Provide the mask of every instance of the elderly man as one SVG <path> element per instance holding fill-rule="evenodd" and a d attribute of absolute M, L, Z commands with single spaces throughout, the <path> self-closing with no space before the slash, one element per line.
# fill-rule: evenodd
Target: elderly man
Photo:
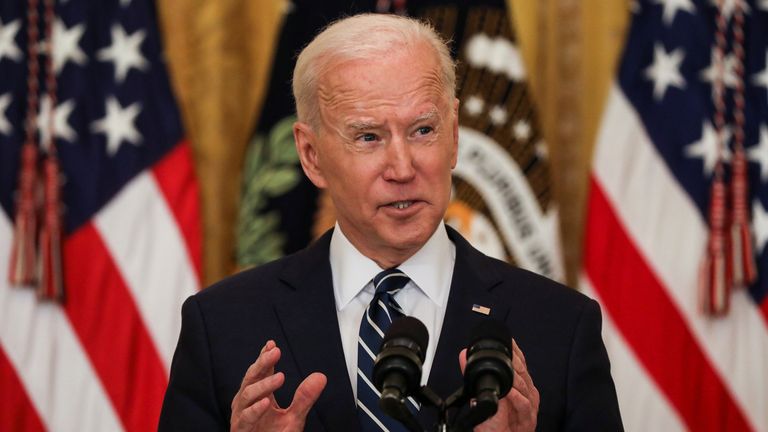
<path fill-rule="evenodd" d="M 476 428 L 481 431 L 622 430 L 608 359 L 600 335 L 600 311 L 595 301 L 551 281 L 483 255 L 441 222 L 450 198 L 451 172 L 457 161 L 459 101 L 455 97 L 454 65 L 444 42 L 425 23 L 390 15 L 358 15 L 336 22 L 321 33 L 299 54 L 293 84 L 299 122 L 294 125 L 294 138 L 304 172 L 315 185 L 328 191 L 338 212 L 338 225 L 304 251 L 231 277 L 188 299 L 183 308 L 183 324 L 160 421 L 160 430 L 309 431 L 403 430 L 378 409 L 370 375 L 378 344 L 390 320 L 404 313 L 425 322 L 430 338 L 424 366 L 424 381 L 444 398 L 461 385 L 469 327 L 490 317 L 504 322 L 512 334 L 514 383 L 495 415 Z M 425 428 L 432 428 L 436 414 L 424 406 L 416 416 Z"/>

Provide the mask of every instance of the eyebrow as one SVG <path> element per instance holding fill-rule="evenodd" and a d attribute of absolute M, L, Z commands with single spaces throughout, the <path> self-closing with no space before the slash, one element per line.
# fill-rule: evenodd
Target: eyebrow
<path fill-rule="evenodd" d="M 369 130 L 380 128 L 383 124 L 376 122 L 372 121 L 358 120 L 348 122 L 345 126 L 345 129 L 358 131 Z M 438 108 L 433 108 L 415 118 L 410 124 L 414 124 L 435 118 L 439 116 Z"/>
<path fill-rule="evenodd" d="M 418 123 L 426 120 L 430 120 L 438 116 L 439 114 L 437 108 L 432 107 L 432 109 L 414 119 L 413 123 Z"/>
<path fill-rule="evenodd" d="M 358 131 L 364 130 L 368 130 L 377 128 L 381 126 L 381 124 L 370 121 L 352 121 L 346 124 L 346 129 L 350 129 Z"/>

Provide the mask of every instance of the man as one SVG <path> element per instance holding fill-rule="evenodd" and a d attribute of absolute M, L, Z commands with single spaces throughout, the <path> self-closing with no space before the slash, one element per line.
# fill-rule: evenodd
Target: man
<path fill-rule="evenodd" d="M 299 120 L 294 126 L 294 137 L 304 172 L 315 185 L 328 191 L 338 212 L 337 226 L 304 251 L 234 276 L 188 299 L 183 308 L 183 324 L 160 421 L 160 430 L 312 431 L 392 430 L 398 427 L 371 402 L 370 368 L 377 346 L 367 338 L 379 338 L 392 315 L 414 315 L 426 324 L 430 337 L 424 368 L 424 381 L 444 398 L 461 385 L 469 329 L 489 316 L 505 323 L 513 336 L 513 389 L 500 401 L 498 413 L 476 428 L 481 431 L 584 430 L 622 430 L 608 359 L 600 335 L 600 312 L 596 302 L 551 281 L 482 255 L 441 222 L 450 198 L 451 172 L 457 162 L 458 120 L 454 66 L 444 42 L 428 26 L 411 19 L 389 15 L 358 15 L 336 22 L 321 33 L 300 53 L 293 82 Z M 416 415 L 426 428 L 432 428 L 436 413 L 424 406 Z M 385 288 L 381 277 L 402 282 L 397 288 Z"/>

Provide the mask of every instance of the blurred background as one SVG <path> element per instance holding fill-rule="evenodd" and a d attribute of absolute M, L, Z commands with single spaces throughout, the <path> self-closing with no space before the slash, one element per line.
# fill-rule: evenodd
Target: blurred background
<path fill-rule="evenodd" d="M 214 5 L 196 3 L 188 9 L 175 2 L 166 4 L 162 1 L 157 4 L 160 18 L 167 30 L 164 35 L 173 81 L 187 130 L 195 148 L 203 200 L 217 205 L 204 205 L 206 249 L 204 263 L 206 281 L 211 282 L 231 272 L 236 264 L 232 254 L 239 201 L 241 196 L 242 168 L 247 146 L 256 126 L 260 132 L 268 129 L 257 121 L 263 114 L 266 122 L 276 122 L 272 109 L 285 110 L 278 115 L 286 115 L 293 109 L 289 94 L 269 95 L 271 81 L 282 92 L 289 92 L 293 58 L 317 31 L 334 18 L 350 13 L 376 10 L 376 2 L 326 2 L 322 5 L 274 2 L 218 2 Z M 629 1 L 511 1 L 487 3 L 495 7 L 506 6 L 508 31 L 513 34 L 514 47 L 527 72 L 523 77 L 528 97 L 538 112 L 536 135 L 549 152 L 553 190 L 560 207 L 564 255 L 569 281 L 574 284 L 579 265 L 588 169 L 603 105 L 612 80 L 629 21 Z M 431 3 L 406 2 L 406 8 L 423 9 Z M 457 15 L 460 5 L 458 1 L 453 8 Z M 453 37 L 448 28 L 442 34 Z M 280 63 L 272 67 L 275 56 Z"/>
<path fill-rule="evenodd" d="M 320 29 L 338 17 L 361 12 L 406 14 L 429 21 L 450 43 L 456 60 L 460 109 L 460 153 L 447 220 L 483 252 L 560 281 L 600 301 L 606 339 L 626 430 L 768 430 L 768 254 L 764 254 L 768 231 L 768 8 L 766 0 L 613 0 L 363 1 L 127 0 L 101 1 L 6 0 L 0 6 L 0 398 L 0 430 L 154 430 L 180 325 L 179 307 L 186 297 L 223 277 L 303 248 L 334 223 L 334 205 L 303 176 L 293 147 L 290 79 L 296 54 Z"/>

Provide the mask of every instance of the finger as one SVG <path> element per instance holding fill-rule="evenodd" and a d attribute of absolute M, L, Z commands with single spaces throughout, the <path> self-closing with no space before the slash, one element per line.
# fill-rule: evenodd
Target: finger
<path fill-rule="evenodd" d="M 528 398 L 530 393 L 529 388 L 530 388 L 526 379 L 521 374 L 514 370 L 513 375 L 513 384 L 509 394 L 510 395 L 515 391 L 523 396 L 523 397 Z"/>
<path fill-rule="evenodd" d="M 513 357 L 517 357 L 521 359 L 523 364 L 527 367 L 527 365 L 524 354 L 523 353 L 516 342 L 513 337 L 512 341 L 513 355 Z"/>
<path fill-rule="evenodd" d="M 526 366 L 523 361 L 517 356 L 512 357 L 512 366 L 515 376 L 515 381 L 521 380 L 530 386 L 532 382 L 531 378 Z"/>
<path fill-rule="evenodd" d="M 516 389 L 514 389 L 504 399 L 511 406 L 510 415 L 510 419 L 514 422 L 521 425 L 526 424 L 535 424 L 538 411 L 538 402 L 537 398 L 528 398 L 524 396 Z"/>
<path fill-rule="evenodd" d="M 504 397 L 512 406 L 515 411 L 520 410 L 525 410 L 526 413 L 532 407 L 535 415 L 538 411 L 539 402 L 539 393 L 537 389 L 530 378 L 527 374 L 522 376 L 515 372 L 515 376 L 513 382 L 513 386 L 509 393 Z M 527 417 L 525 414 L 523 417 Z"/>
<path fill-rule="evenodd" d="M 459 354 L 459 361 L 460 369 L 463 376 L 466 366 L 467 358 L 467 350 L 465 347 Z"/>
<path fill-rule="evenodd" d="M 240 393 L 239 406 L 245 409 L 263 398 L 272 399 L 268 397 L 284 384 L 285 378 L 283 373 L 279 372 L 247 386 Z"/>
<path fill-rule="evenodd" d="M 243 410 L 237 420 L 237 430 L 249 431 L 258 423 L 269 409 L 270 404 L 268 399 L 262 399 Z"/>
<path fill-rule="evenodd" d="M 532 378 L 527 370 L 525 370 L 521 373 L 518 373 L 517 379 L 520 384 L 519 389 L 523 395 L 529 398 L 531 397 L 535 388 Z"/>
<path fill-rule="evenodd" d="M 296 390 L 291 404 L 288 410 L 293 415 L 303 424 L 310 409 L 315 403 L 324 389 L 327 383 L 327 378 L 324 374 L 316 372 L 305 378 Z"/>
<path fill-rule="evenodd" d="M 240 388 L 238 392 L 232 400 L 232 408 L 233 412 L 241 410 L 249 406 L 243 402 L 242 393 L 246 387 L 258 381 L 274 374 L 274 367 L 280 358 L 281 354 L 280 349 L 275 346 L 273 341 L 269 341 L 265 346 L 258 358 L 247 370 L 245 376 L 241 382 Z"/>
<path fill-rule="evenodd" d="M 281 353 L 280 349 L 276 346 L 274 342 L 270 340 L 263 348 L 259 356 L 253 364 L 248 368 L 241 384 L 241 389 L 248 385 L 249 385 L 274 373 L 274 367 L 280 359 Z"/>
<path fill-rule="evenodd" d="M 513 338 L 512 345 L 514 354 L 512 361 L 514 371 L 517 373 L 518 377 L 517 381 L 521 380 L 525 383 L 526 391 L 521 391 L 526 397 L 530 397 L 530 389 L 535 389 L 530 373 L 528 370 L 524 355 L 514 339 Z"/>

